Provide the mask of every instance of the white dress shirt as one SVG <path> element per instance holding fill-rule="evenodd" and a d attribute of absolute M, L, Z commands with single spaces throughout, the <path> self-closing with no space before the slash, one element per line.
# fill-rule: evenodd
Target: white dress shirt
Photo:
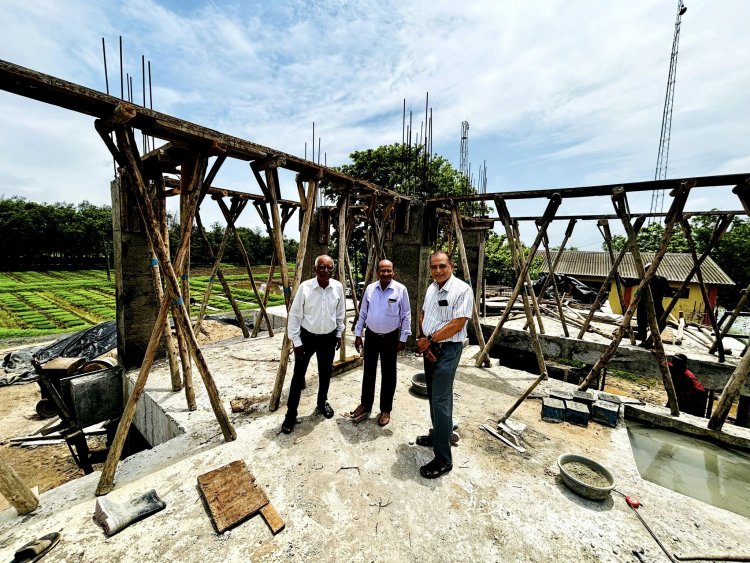
<path fill-rule="evenodd" d="M 295 347 L 302 346 L 302 341 L 300 336 L 301 328 L 313 334 L 329 334 L 335 330 L 337 339 L 343 334 L 346 308 L 345 298 L 342 284 L 334 279 L 329 279 L 329 285 L 325 288 L 321 288 L 316 276 L 301 283 L 289 310 L 287 324 L 287 332 Z"/>
<path fill-rule="evenodd" d="M 428 287 L 422 309 L 424 314 L 422 325 L 422 330 L 426 336 L 433 334 L 454 319 L 463 317 L 467 319 L 472 316 L 473 304 L 473 295 L 470 285 L 452 275 L 440 289 L 438 282 L 432 282 Z M 461 342 L 467 337 L 466 322 L 461 331 L 442 341 Z"/>

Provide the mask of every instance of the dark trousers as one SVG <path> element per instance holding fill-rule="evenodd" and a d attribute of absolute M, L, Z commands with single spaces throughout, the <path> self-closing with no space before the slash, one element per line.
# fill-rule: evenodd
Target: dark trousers
<path fill-rule="evenodd" d="M 425 377 L 430 409 L 430 415 L 433 427 L 433 448 L 435 457 L 444 463 L 452 463 L 451 445 L 450 441 L 453 430 L 453 421 L 452 417 L 453 405 L 453 385 L 456 372 L 463 348 L 463 343 L 455 342 L 442 342 L 438 358 L 434 365 L 425 358 L 424 363 Z"/>
<path fill-rule="evenodd" d="M 650 324 L 644 299 L 641 299 L 637 307 L 637 337 L 641 342 L 645 343 L 647 339 L 647 333 L 650 328 Z M 654 307 L 660 332 L 666 328 L 666 320 L 659 322 L 659 321 L 664 313 L 664 310 L 661 297 L 657 302 L 655 295 L 654 300 Z"/>
<path fill-rule="evenodd" d="M 332 366 L 337 342 L 336 331 L 326 334 L 314 334 L 302 329 L 300 335 L 305 350 L 304 355 L 299 356 L 295 355 L 294 370 L 287 403 L 287 417 L 296 417 L 301 394 L 304 384 L 305 376 L 310 360 L 314 354 L 317 358 L 317 362 L 319 377 L 319 385 L 317 401 L 317 406 L 322 407 L 326 404 L 332 370 Z"/>
<path fill-rule="evenodd" d="M 364 349 L 364 372 L 362 385 L 361 404 L 369 410 L 373 406 L 378 360 L 380 358 L 381 366 L 381 376 L 380 411 L 391 413 L 396 386 L 397 372 L 397 347 L 399 339 L 399 329 L 380 335 L 367 328 L 365 332 Z"/>

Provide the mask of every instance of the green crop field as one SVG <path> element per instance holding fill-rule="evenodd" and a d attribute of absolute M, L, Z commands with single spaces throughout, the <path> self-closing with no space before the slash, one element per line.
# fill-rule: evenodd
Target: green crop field
<path fill-rule="evenodd" d="M 105 272 L 96 270 L 74 271 L 42 271 L 0 272 L 0 339 L 75 332 L 115 317 L 115 282 L 107 280 Z M 227 266 L 225 278 L 240 308 L 244 310 L 258 308 L 247 274 L 241 274 L 236 267 Z M 195 301 L 191 309 L 191 315 L 197 315 L 209 281 L 208 270 L 196 270 L 190 281 L 190 295 Z M 231 311 L 231 305 L 218 280 L 214 280 L 211 295 L 207 304 L 207 314 Z M 268 267 L 257 267 L 252 270 L 258 285 L 267 280 Z M 268 297 L 268 306 L 283 304 L 283 295 L 273 292 Z"/>

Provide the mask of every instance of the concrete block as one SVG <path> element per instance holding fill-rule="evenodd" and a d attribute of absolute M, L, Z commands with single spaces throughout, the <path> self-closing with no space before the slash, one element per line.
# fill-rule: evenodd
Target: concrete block
<path fill-rule="evenodd" d="M 600 399 L 593 404 L 592 409 L 591 418 L 595 421 L 611 427 L 616 427 L 619 416 L 620 405 L 616 403 Z"/>
<path fill-rule="evenodd" d="M 549 397 L 552 398 L 559 399 L 563 401 L 573 401 L 573 393 L 568 391 L 562 390 L 549 390 Z"/>
<path fill-rule="evenodd" d="M 582 403 L 589 407 L 596 401 L 596 397 L 593 392 L 589 391 L 575 391 L 573 394 L 573 400 L 577 402 Z"/>
<path fill-rule="evenodd" d="M 565 421 L 576 425 L 587 426 L 590 416 L 590 412 L 588 406 L 580 402 L 574 400 L 574 401 L 565 401 Z"/>
<path fill-rule="evenodd" d="M 559 399 L 549 398 L 544 398 L 542 401 L 542 411 L 541 416 L 543 420 L 550 422 L 563 422 L 565 417 L 565 403 Z"/>
<path fill-rule="evenodd" d="M 621 397 L 618 395 L 607 393 L 600 390 L 597 394 L 598 400 L 602 400 L 617 404 L 619 405 L 623 402 Z"/>

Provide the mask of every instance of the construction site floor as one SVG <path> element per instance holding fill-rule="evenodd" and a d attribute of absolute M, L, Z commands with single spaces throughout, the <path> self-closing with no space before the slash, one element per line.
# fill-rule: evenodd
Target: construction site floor
<path fill-rule="evenodd" d="M 114 489 L 107 498 L 120 503 L 155 488 L 167 508 L 109 538 L 93 520 L 98 471 L 42 494 L 37 511 L 20 517 L 12 507 L 0 513 L 0 560 L 11 560 L 16 549 L 30 540 L 58 530 L 61 540 L 44 561 L 285 561 L 290 559 L 332 561 L 668 561 L 660 548 L 619 493 L 597 503 L 578 496 L 562 484 L 556 459 L 565 452 L 578 453 L 597 460 L 613 473 L 617 491 L 637 497 L 643 504 L 639 512 L 671 553 L 750 555 L 750 519 L 655 485 L 640 478 L 622 419 L 614 429 L 592 422 L 586 427 L 541 421 L 541 401 L 527 398 L 512 418 L 528 425 L 524 438 L 526 453 L 521 454 L 478 428 L 499 418 L 535 377 L 531 374 L 502 367 L 475 368 L 470 357 L 476 348 L 466 348 L 454 387 L 454 414 L 461 440 L 454 450 L 454 470 L 437 480 L 424 480 L 418 468 L 432 458 L 432 450 L 414 444 L 415 436 L 426 433 L 430 425 L 427 400 L 411 391 L 411 375 L 423 370 L 420 357 L 400 356 L 398 382 L 391 424 L 381 428 L 376 424 L 377 398 L 372 418 L 356 425 L 342 415 L 359 404 L 361 367 L 333 378 L 328 398 L 337 414 L 330 420 L 314 413 L 318 379 L 312 361 L 299 410 L 301 421 L 290 436 L 279 433 L 285 407 L 271 413 L 267 407 L 278 365 L 281 335 L 270 338 L 262 334 L 255 340 L 234 339 L 207 345 L 202 348 L 228 413 L 230 398 L 250 398 L 257 408 L 248 414 L 230 414 L 238 439 L 225 443 L 198 374 L 194 373 L 198 411 L 186 411 L 184 392 L 171 393 L 167 363 L 157 361 L 147 383 L 147 393 L 184 434 L 120 462 Z M 221 534 L 216 533 L 197 486 L 197 476 L 237 460 L 244 460 L 287 526 L 275 536 L 258 515 Z M 541 392 L 567 384 L 549 380 L 537 388 Z"/>

